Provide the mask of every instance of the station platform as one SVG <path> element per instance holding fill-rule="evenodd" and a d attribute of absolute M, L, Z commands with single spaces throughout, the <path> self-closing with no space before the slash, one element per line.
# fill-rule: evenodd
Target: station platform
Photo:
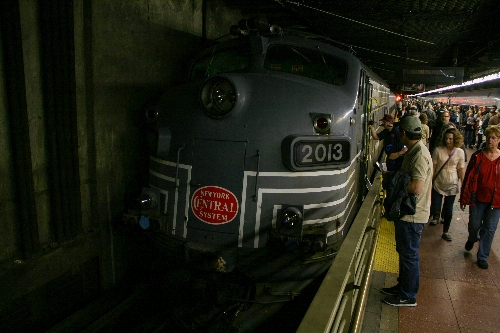
<path fill-rule="evenodd" d="M 427 223 L 422 233 L 420 249 L 420 289 L 417 295 L 417 307 L 396 307 L 385 304 L 382 300 L 387 296 L 380 292 L 381 288 L 396 285 L 398 273 L 398 257 L 395 247 L 393 223 L 383 219 L 380 226 L 380 232 L 376 250 L 376 257 L 362 329 L 364 333 L 384 332 L 409 333 L 443 332 L 450 333 L 479 333 L 500 331 L 500 315 L 498 311 L 500 307 L 500 230 L 496 232 L 488 261 L 489 269 L 481 269 L 476 264 L 477 242 L 469 253 L 464 248 L 468 236 L 467 225 L 469 216 L 468 207 L 462 212 L 459 206 L 457 194 L 450 231 L 453 241 L 447 241 L 441 238 L 443 225 L 431 226 Z M 468 157 L 473 151 L 468 149 Z"/>

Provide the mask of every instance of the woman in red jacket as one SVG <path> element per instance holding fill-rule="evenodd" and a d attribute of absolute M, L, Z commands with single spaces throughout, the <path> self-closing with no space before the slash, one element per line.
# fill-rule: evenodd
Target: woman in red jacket
<path fill-rule="evenodd" d="M 461 190 L 460 203 L 461 210 L 464 210 L 466 205 L 469 205 L 469 210 L 468 239 L 465 245 L 465 250 L 470 251 L 473 247 L 475 242 L 480 241 L 477 256 L 477 265 L 481 268 L 488 269 L 488 259 L 491 246 L 500 216 L 500 150 L 498 146 L 500 142 L 500 126 L 489 126 L 485 131 L 486 143 L 484 149 L 473 154 L 467 168 Z"/>

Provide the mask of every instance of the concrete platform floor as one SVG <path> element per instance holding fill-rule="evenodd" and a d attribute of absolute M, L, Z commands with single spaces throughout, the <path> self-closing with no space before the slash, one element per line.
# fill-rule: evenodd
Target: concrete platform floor
<path fill-rule="evenodd" d="M 363 333 L 388 332 L 401 333 L 424 333 L 428 332 L 439 333 L 471 333 L 500 332 L 500 233 L 497 229 L 490 253 L 488 270 L 479 268 L 476 263 L 477 242 L 469 253 L 463 248 L 467 240 L 468 207 L 463 213 L 460 209 L 457 195 L 450 231 L 453 240 L 449 242 L 442 239 L 442 223 L 435 226 L 426 225 L 422 233 L 420 251 L 420 289 L 418 294 L 416 307 L 394 307 L 381 302 L 386 295 L 379 292 L 382 287 L 390 287 L 396 284 L 397 273 L 374 270 L 362 329 Z M 468 149 L 469 158 L 473 150 Z"/>

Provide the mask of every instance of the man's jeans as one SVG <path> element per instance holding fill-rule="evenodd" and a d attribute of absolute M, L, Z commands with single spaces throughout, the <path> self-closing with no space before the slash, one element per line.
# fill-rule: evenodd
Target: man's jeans
<path fill-rule="evenodd" d="M 476 202 L 474 206 L 469 206 L 469 220 L 468 229 L 469 233 L 468 240 L 473 242 L 480 241 L 479 248 L 477 255 L 477 260 L 487 260 L 490 252 L 491 246 L 500 217 L 500 208 L 491 209 L 491 203 L 480 202 Z"/>
<path fill-rule="evenodd" d="M 407 222 L 400 220 L 395 220 L 395 228 L 396 250 L 399 255 L 399 271 L 398 284 L 400 291 L 400 297 L 407 298 L 416 298 L 419 288 L 419 255 L 418 251 L 420 243 L 421 234 L 424 227 L 424 223 L 417 223 Z"/>
<path fill-rule="evenodd" d="M 457 195 L 444 196 L 444 203 L 441 211 L 441 207 L 443 200 L 443 196 L 432 188 L 431 201 L 431 218 L 437 218 L 437 222 L 439 223 L 439 216 L 442 216 L 444 220 L 444 225 L 443 232 L 448 232 L 450 227 L 453 211 L 453 206 L 456 196 Z"/>

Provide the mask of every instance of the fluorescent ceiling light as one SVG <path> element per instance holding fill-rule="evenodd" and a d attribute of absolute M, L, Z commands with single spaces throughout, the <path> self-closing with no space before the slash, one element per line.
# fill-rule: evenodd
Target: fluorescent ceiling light
<path fill-rule="evenodd" d="M 420 93 L 412 95 L 407 96 L 410 97 L 416 97 L 433 93 L 441 92 L 458 88 L 460 88 L 477 84 L 489 81 L 500 79 L 500 72 L 499 72 L 492 74 L 479 78 L 474 79 L 470 81 L 467 81 L 460 85 L 456 85 L 448 86 L 441 88 Z"/>

